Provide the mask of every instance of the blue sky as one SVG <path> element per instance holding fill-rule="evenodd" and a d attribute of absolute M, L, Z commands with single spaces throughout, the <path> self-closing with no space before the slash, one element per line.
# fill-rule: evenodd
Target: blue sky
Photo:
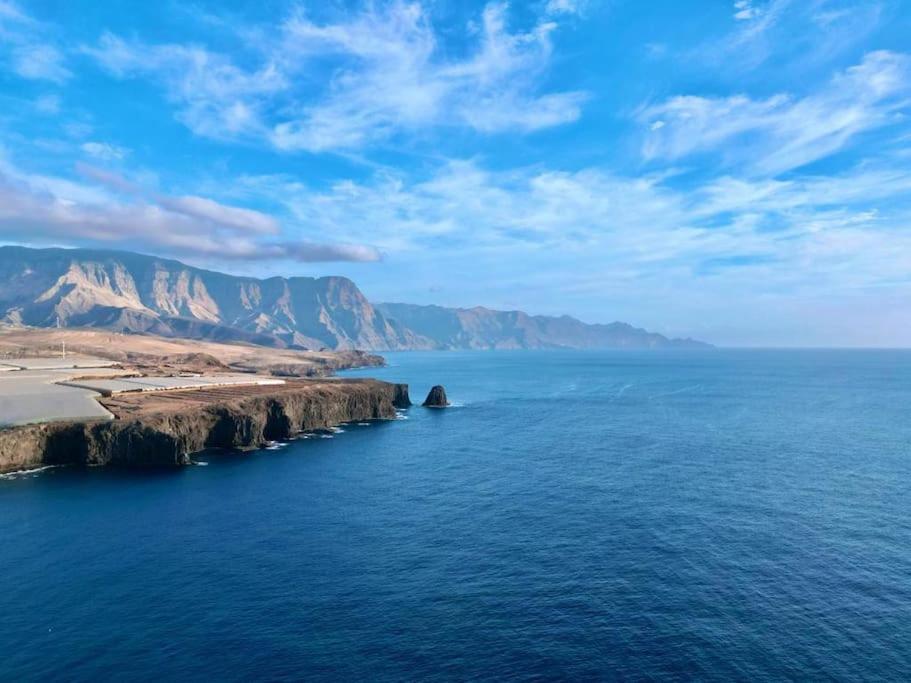
<path fill-rule="evenodd" d="M 0 0 L 0 238 L 9 243 L 130 249 L 183 259 L 196 265 L 257 276 L 342 274 L 352 277 L 372 300 L 523 309 L 536 313 L 571 314 L 590 322 L 624 320 L 662 332 L 735 345 L 911 345 L 911 4 L 903 0 L 648 0 L 537 0 L 526 2 L 105 2 Z"/>

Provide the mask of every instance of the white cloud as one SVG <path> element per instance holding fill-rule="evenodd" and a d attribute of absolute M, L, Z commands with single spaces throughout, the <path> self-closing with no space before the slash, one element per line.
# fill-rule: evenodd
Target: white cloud
<path fill-rule="evenodd" d="M 241 208 L 226 206 L 207 198 L 195 196 L 182 196 L 180 197 L 163 197 L 159 199 L 159 204 L 169 210 L 218 225 L 231 228 L 241 232 L 246 232 L 262 234 L 277 234 L 280 229 L 278 222 L 272 217 L 259 212 Z"/>
<path fill-rule="evenodd" d="M 180 106 L 178 117 L 188 126 L 199 134 L 216 138 L 226 138 L 261 132 L 258 111 L 260 100 L 285 88 L 287 84 L 285 77 L 272 63 L 266 63 L 261 68 L 248 71 L 237 67 L 229 58 L 197 46 L 171 45 L 146 45 L 126 41 L 115 35 L 106 32 L 101 38 L 97 47 L 84 47 L 83 51 L 93 57 L 108 71 L 118 77 L 154 76 L 166 86 L 168 98 Z"/>
<path fill-rule="evenodd" d="M 71 121 L 63 124 L 62 128 L 68 137 L 76 139 L 83 139 L 93 134 L 94 128 L 91 124 L 84 121 Z"/>
<path fill-rule="evenodd" d="M 7 0 L 0 1 L 0 18 L 9 19 L 16 21 L 27 21 L 27 17 L 16 4 Z"/>
<path fill-rule="evenodd" d="M 256 67 L 241 67 L 226 56 L 192 45 L 145 45 L 105 33 L 97 46 L 83 49 L 116 77 L 147 76 L 158 79 L 179 109 L 178 117 L 197 134 L 217 138 L 245 137 L 265 140 L 278 149 L 320 151 L 352 149 L 382 141 L 400 132 L 440 126 L 466 126 L 487 134 L 509 130 L 533 131 L 577 120 L 587 94 L 578 91 L 538 92 L 538 83 L 551 62 L 551 36 L 557 24 L 543 19 L 526 32 L 509 32 L 506 4 L 490 3 L 483 11 L 473 50 L 459 59 L 448 55 L 421 4 L 399 1 L 369 6 L 334 23 L 316 23 L 300 10 L 272 31 L 278 35 L 259 47 L 264 55 Z M 316 79 L 317 67 L 326 75 Z"/>
<path fill-rule="evenodd" d="M 376 138 L 386 137 L 397 130 L 436 125 L 466 125 L 486 133 L 512 129 L 531 131 L 577 120 L 585 94 L 578 92 L 535 94 L 535 82 L 549 62 L 551 52 L 550 35 L 556 24 L 542 21 L 528 33 L 510 33 L 507 28 L 506 5 L 492 3 L 484 9 L 478 33 L 478 49 L 460 62 L 438 58 L 438 39 L 419 4 L 394 3 L 381 12 L 371 8 L 347 23 L 318 25 L 298 16 L 286 23 L 286 53 L 301 58 L 319 54 L 333 54 L 351 62 L 334 82 L 326 99 L 306 109 L 302 118 L 276 125 L 273 141 L 279 148 L 316 150 L 355 146 Z"/>
<path fill-rule="evenodd" d="M 669 49 L 667 44 L 663 43 L 652 42 L 644 44 L 644 52 L 647 57 L 652 60 L 657 60 L 665 58 L 668 55 Z"/>
<path fill-rule="evenodd" d="M 108 143 L 93 141 L 82 143 L 81 149 L 87 154 L 95 158 L 106 161 L 114 161 L 123 159 L 130 153 L 129 149 Z"/>
<path fill-rule="evenodd" d="M 94 184 L 104 186 L 119 194 L 134 195 L 142 195 L 143 191 L 140 186 L 117 173 L 100 168 L 78 161 L 75 165 L 76 172 L 81 176 L 89 180 Z"/>
<path fill-rule="evenodd" d="M 60 98 L 55 95 L 44 95 L 36 98 L 34 105 L 37 111 L 43 114 L 51 115 L 59 113 L 60 109 Z"/>
<path fill-rule="evenodd" d="M 14 49 L 12 58 L 13 62 L 13 69 L 20 77 L 37 80 L 47 80 L 60 83 L 70 78 L 72 74 L 63 64 L 63 55 L 52 45 L 29 44 Z"/>
<path fill-rule="evenodd" d="M 52 29 L 28 16 L 17 4 L 8 1 L 0 0 L 0 50 L 9 61 L 10 71 L 22 78 L 33 80 L 44 80 L 62 84 L 73 76 L 66 66 L 64 53 L 56 46 Z"/>
<path fill-rule="evenodd" d="M 581 12 L 586 0 L 547 0 L 545 7 L 545 13 L 550 15 L 571 14 L 577 14 Z"/>
<path fill-rule="evenodd" d="M 757 41 L 762 40 L 771 30 L 775 28 L 791 9 L 794 4 L 794 0 L 768 0 L 764 5 L 758 6 L 755 0 L 734 2 L 735 19 L 745 23 L 740 31 L 734 35 L 731 41 L 733 45 L 745 46 L 749 44 L 757 45 Z"/>
<path fill-rule="evenodd" d="M 739 21 L 744 21 L 754 19 L 760 15 L 761 11 L 749 0 L 737 0 L 734 4 L 735 13 L 734 18 Z"/>
<path fill-rule="evenodd" d="M 15 41 L 18 30 L 33 28 L 36 22 L 29 17 L 18 5 L 8 0 L 0 0 L 0 37 L 11 42 Z"/>
<path fill-rule="evenodd" d="M 872 332 L 853 335 L 819 313 L 819 302 L 840 303 L 843 313 L 873 321 L 885 293 L 911 295 L 911 171 L 864 165 L 835 176 L 806 176 L 785 180 L 725 177 L 677 190 L 664 176 L 626 177 L 595 168 L 574 172 L 527 168 L 493 172 L 477 161 L 452 161 L 420 181 L 401 173 L 382 171 L 364 182 L 341 181 L 320 190 L 287 176 L 242 177 L 231 187 L 240 193 L 283 203 L 295 219 L 331 239 L 369 240 L 385 252 L 397 275 L 412 282 L 412 295 L 421 298 L 422 286 L 459 273 L 496 273 L 496 277 L 459 278 L 448 294 L 423 295 L 423 303 L 510 305 L 550 313 L 573 311 L 593 321 L 615 316 L 648 325 L 699 332 L 700 321 L 707 321 L 701 335 L 713 341 L 781 343 L 833 343 L 826 330 L 837 330 L 840 339 L 866 343 L 887 338 Z M 402 296 L 383 271 L 373 275 L 359 274 L 360 283 L 377 297 Z M 755 311 L 756 320 L 742 321 L 742 310 Z"/>
<path fill-rule="evenodd" d="M 687 54 L 715 69 L 734 72 L 756 68 L 774 56 L 778 68 L 792 68 L 796 71 L 804 70 L 812 64 L 825 64 L 838 54 L 851 52 L 878 28 L 885 13 L 882 0 L 867 0 L 860 2 L 853 0 L 737 0 L 733 5 L 736 28 L 724 37 L 714 36 Z"/>
<path fill-rule="evenodd" d="M 0 158 L 0 235 L 5 239 L 39 243 L 43 241 L 112 246 L 195 258 L 316 261 L 374 261 L 380 258 L 379 252 L 370 246 L 346 243 L 260 239 L 264 235 L 274 235 L 280 228 L 274 217 L 253 210 L 225 205 L 203 197 L 149 197 L 133 184 L 115 174 L 84 166 L 80 170 L 83 176 L 99 182 L 102 186 L 85 184 L 58 177 L 30 174 Z"/>
<path fill-rule="evenodd" d="M 705 277 L 731 281 L 756 293 L 784 288 L 820 292 L 828 288 L 852 289 L 906 277 L 911 261 L 911 233 L 906 228 L 911 209 L 911 171 L 862 168 L 835 177 L 806 177 L 789 181 L 722 178 L 685 191 L 671 188 L 658 177 L 629 178 L 591 169 L 575 172 L 543 171 L 535 168 L 494 173 L 471 161 L 453 161 L 425 180 L 413 183 L 400 174 L 378 173 L 369 183 L 340 182 L 320 192 L 288 177 L 239 178 L 237 185 L 254 195 L 284 203 L 291 215 L 325 235 L 371 241 L 392 255 L 445 253 L 447 258 L 481 259 L 484 253 L 496 253 L 528 264 L 549 257 L 573 264 L 571 272 L 561 272 L 562 286 L 597 272 L 616 273 L 644 286 L 663 287 L 661 278 L 673 278 L 683 287 L 698 288 Z"/>
<path fill-rule="evenodd" d="M 911 92 L 911 59 L 908 55 L 878 50 L 865 55 L 861 63 L 836 75 L 829 84 L 814 93 L 799 99 L 782 93 L 759 101 L 743 95 L 724 97 L 677 96 L 659 104 L 646 107 L 639 112 L 639 118 L 649 129 L 643 149 L 646 159 L 678 159 L 695 153 L 718 151 L 731 163 L 744 163 L 760 172 L 774 174 L 796 168 L 839 151 L 860 133 L 889 124 L 907 104 L 906 98 Z"/>

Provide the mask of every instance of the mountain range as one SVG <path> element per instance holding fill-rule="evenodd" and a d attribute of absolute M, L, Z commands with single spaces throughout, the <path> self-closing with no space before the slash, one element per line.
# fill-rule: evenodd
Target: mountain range
<path fill-rule="evenodd" d="M 394 303 L 372 304 L 348 277 L 275 277 L 264 279 L 235 276 L 192 267 L 176 261 L 136 253 L 78 249 L 35 249 L 9 246 L 0 247 L 0 322 L 7 325 L 43 327 L 95 327 L 131 333 L 145 333 L 174 337 L 246 342 L 282 348 L 391 350 L 420 349 L 647 348 L 688 348 L 709 346 L 692 340 L 672 339 L 618 322 L 592 326 L 570 317 L 532 316 L 520 311 L 498 311 L 480 307 L 464 309 Z"/>

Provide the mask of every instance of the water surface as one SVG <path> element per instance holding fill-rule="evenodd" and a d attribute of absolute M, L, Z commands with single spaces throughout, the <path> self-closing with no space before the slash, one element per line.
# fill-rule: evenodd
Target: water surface
<path fill-rule="evenodd" d="M 884 351 L 719 351 L 674 353 L 594 352 L 391 353 L 389 369 L 355 372 L 410 382 L 417 402 L 435 382 L 444 383 L 456 407 L 441 412 L 414 407 L 400 421 L 346 426 L 344 432 L 252 454 L 204 455 L 208 465 L 155 473 L 60 469 L 0 480 L 0 679 L 132 679 L 554 679 L 901 679 L 911 670 L 911 353 Z"/>

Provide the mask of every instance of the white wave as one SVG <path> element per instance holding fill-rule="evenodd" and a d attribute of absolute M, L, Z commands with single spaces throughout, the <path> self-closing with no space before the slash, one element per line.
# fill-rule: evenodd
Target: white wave
<path fill-rule="evenodd" d="M 330 439 L 334 438 L 334 434 L 319 434 L 320 438 L 325 439 Z"/>
<path fill-rule="evenodd" d="M 635 385 L 631 383 L 625 385 L 615 394 L 615 398 L 619 398 L 623 396 L 626 391 L 634 386 Z"/>
<path fill-rule="evenodd" d="M 0 479 L 8 479 L 10 480 L 26 476 L 35 475 L 41 472 L 52 469 L 58 466 L 45 466 L 15 471 L 3 474 L 0 474 Z"/>
<path fill-rule="evenodd" d="M 660 393 L 650 396 L 650 399 L 660 398 L 679 394 L 701 389 L 703 388 L 703 384 L 698 384 L 667 392 Z"/>

